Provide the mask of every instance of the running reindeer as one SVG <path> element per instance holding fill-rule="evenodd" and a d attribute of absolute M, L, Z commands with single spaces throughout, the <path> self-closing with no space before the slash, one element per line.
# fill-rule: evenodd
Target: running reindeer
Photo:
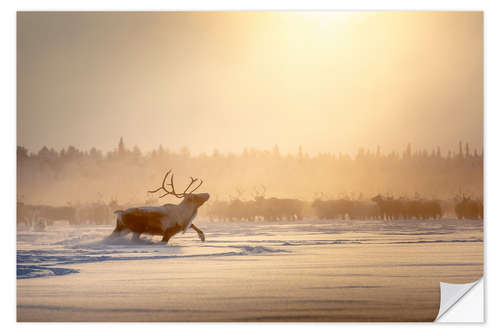
<path fill-rule="evenodd" d="M 138 239 L 142 233 L 157 235 L 163 235 L 162 242 L 168 242 L 170 238 L 181 231 L 185 232 L 187 229 L 192 228 L 197 232 L 201 241 L 205 241 L 204 233 L 192 223 L 197 214 L 197 209 L 209 199 L 209 193 L 204 193 L 194 194 L 193 192 L 201 186 L 204 181 L 200 180 L 198 185 L 188 193 L 189 188 L 199 179 L 191 177 L 191 182 L 182 193 L 176 193 L 174 185 L 174 176 L 170 169 L 164 177 L 161 186 L 154 190 L 147 192 L 152 193 L 156 193 L 163 190 L 165 192 L 159 197 L 162 198 L 169 194 L 183 199 L 179 205 L 167 204 L 161 206 L 145 207 L 137 207 L 124 210 L 118 210 L 114 212 L 117 216 L 117 220 L 116 227 L 111 236 L 118 235 L 123 231 L 134 232 L 133 239 Z M 166 183 L 169 175 L 170 175 L 170 183 Z"/>

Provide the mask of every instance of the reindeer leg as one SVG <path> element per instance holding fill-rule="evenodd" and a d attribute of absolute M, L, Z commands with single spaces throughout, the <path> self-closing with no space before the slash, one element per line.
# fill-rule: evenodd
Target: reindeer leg
<path fill-rule="evenodd" d="M 163 242 L 168 243 L 169 239 L 174 235 L 174 233 L 167 231 L 166 231 L 163 236 L 162 241 Z"/>
<path fill-rule="evenodd" d="M 205 240 L 205 237 L 203 231 L 195 226 L 194 224 L 191 224 L 191 228 L 192 228 L 197 232 L 199 237 L 202 242 L 206 241 Z"/>
<path fill-rule="evenodd" d="M 124 230 L 118 223 L 117 221 L 117 224 L 114 230 L 110 236 L 111 237 L 116 237 L 120 236 L 123 230 Z"/>
<path fill-rule="evenodd" d="M 182 230 L 182 228 L 178 226 L 174 226 L 176 227 L 172 227 L 165 230 L 164 233 L 162 240 L 162 242 L 164 242 L 168 243 L 169 239 L 174 235 Z"/>
<path fill-rule="evenodd" d="M 120 236 L 120 230 L 115 229 L 110 235 L 109 237 L 116 237 Z"/>

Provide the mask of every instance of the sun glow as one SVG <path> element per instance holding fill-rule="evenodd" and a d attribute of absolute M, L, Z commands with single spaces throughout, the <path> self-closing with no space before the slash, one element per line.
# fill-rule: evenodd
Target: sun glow
<path fill-rule="evenodd" d="M 303 21 L 304 23 L 314 25 L 321 28 L 326 29 L 338 28 L 347 24 L 357 17 L 360 17 L 360 13 L 357 14 L 348 12 L 297 12 L 290 16 L 295 18 L 299 21 Z"/>
<path fill-rule="evenodd" d="M 358 12 L 357 16 L 353 13 L 337 12 L 295 12 L 293 13 L 280 13 L 280 19 L 276 22 L 281 22 L 290 34 L 298 38 L 302 36 L 311 39 L 320 39 L 323 41 L 331 39 L 344 33 L 346 29 L 356 20 L 360 18 L 360 14 Z"/>
<path fill-rule="evenodd" d="M 187 145 L 194 152 L 228 151 L 239 152 L 245 147 L 266 149 L 277 143 L 282 152 L 295 152 L 300 144 L 308 152 L 338 151 L 355 153 L 360 145 L 380 146 L 395 150 L 411 141 L 432 149 L 439 142 L 443 151 L 454 147 L 457 133 L 476 147 L 482 146 L 483 49 L 481 13 L 411 12 L 285 12 L 267 12 L 119 13 L 113 14 L 74 13 L 69 16 L 61 13 L 23 14 L 22 33 L 18 54 L 22 54 L 23 84 L 18 130 L 18 143 L 36 151 L 44 145 L 61 149 L 69 144 L 88 148 L 95 146 L 113 150 L 116 139 L 124 135 L 144 150 L 155 148 L 161 143 L 175 150 Z"/>

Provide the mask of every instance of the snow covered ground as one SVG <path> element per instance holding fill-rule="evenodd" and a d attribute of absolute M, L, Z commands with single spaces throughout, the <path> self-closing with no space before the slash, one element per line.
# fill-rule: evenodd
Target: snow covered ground
<path fill-rule="evenodd" d="M 167 246 L 160 242 L 161 237 L 142 236 L 140 240 L 131 240 L 130 235 L 122 238 L 107 238 L 114 226 L 72 226 L 61 224 L 50 226 L 43 231 L 17 230 L 17 316 L 19 321 L 425 321 L 433 320 L 439 309 L 439 282 L 459 283 L 472 282 L 483 275 L 483 230 L 481 221 L 442 220 L 438 221 L 318 221 L 275 222 L 232 222 L 220 223 L 198 220 L 197 224 L 205 233 L 207 241 L 202 244 L 194 231 L 176 235 Z"/>

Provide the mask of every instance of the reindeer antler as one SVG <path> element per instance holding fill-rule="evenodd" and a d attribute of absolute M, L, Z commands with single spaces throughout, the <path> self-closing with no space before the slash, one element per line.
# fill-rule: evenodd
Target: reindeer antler
<path fill-rule="evenodd" d="M 194 183 L 200 179 L 196 178 L 190 177 L 191 181 L 190 183 L 185 189 L 182 193 L 177 193 L 176 194 L 173 179 L 175 174 L 171 173 L 171 168 L 165 175 L 163 179 L 162 183 L 160 187 L 154 190 L 148 191 L 150 193 L 155 193 L 161 190 L 165 191 L 165 193 L 164 194 L 160 196 L 160 198 L 164 197 L 169 194 L 171 194 L 178 198 L 183 198 L 187 195 L 192 193 L 197 189 L 204 183 L 201 179 L 199 184 L 193 189 L 188 193 L 187 192 L 188 190 L 193 184 Z M 170 173 L 171 174 L 170 181 L 170 183 L 165 184 Z M 172 190 L 167 189 L 166 186 L 171 186 Z"/>

